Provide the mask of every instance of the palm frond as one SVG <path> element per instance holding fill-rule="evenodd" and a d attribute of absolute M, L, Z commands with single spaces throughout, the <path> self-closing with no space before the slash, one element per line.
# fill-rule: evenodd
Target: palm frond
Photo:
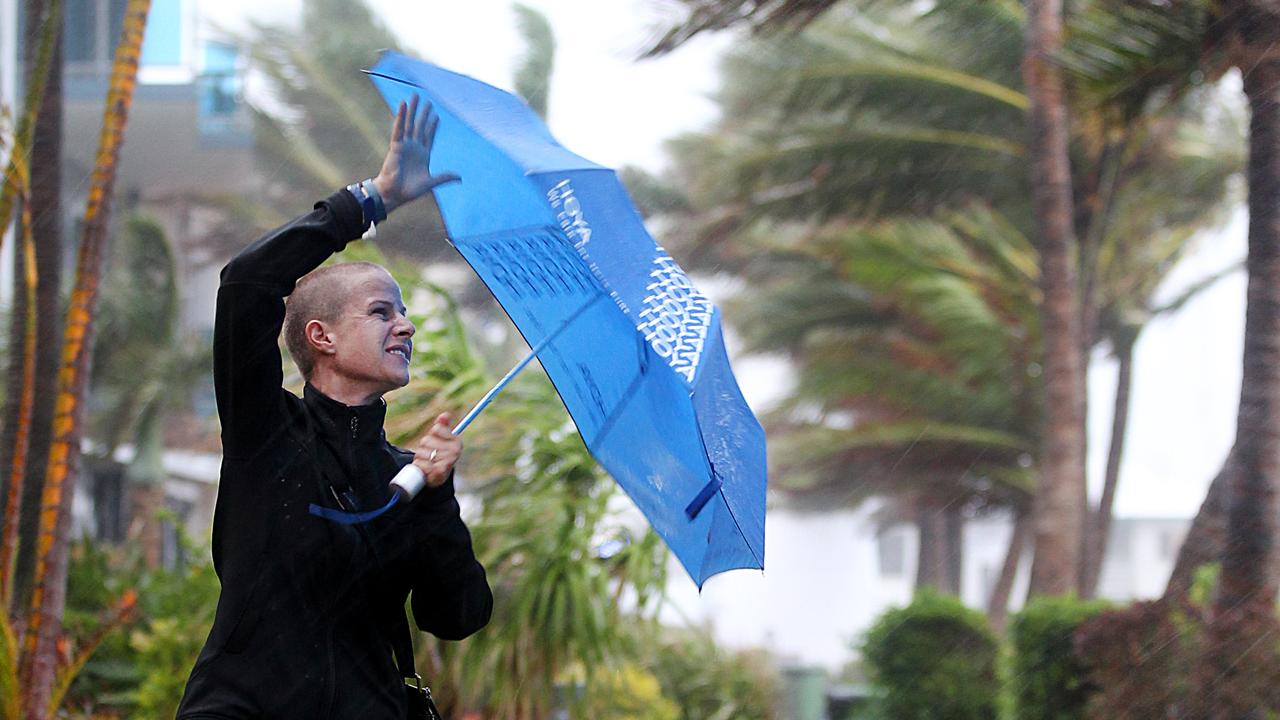
<path fill-rule="evenodd" d="M 1122 0 L 1118 2 L 1088 2 L 1070 16 L 1067 42 L 1059 60 L 1070 72 L 1072 81 L 1092 105 L 1116 107 L 1122 119 L 1131 119 L 1142 113 L 1151 100 L 1169 91 L 1175 97 L 1200 84 L 1214 81 L 1226 68 L 1224 54 L 1205 45 L 1206 32 L 1213 19 L 1213 3 L 1208 0 L 1190 0 L 1168 3 L 1145 0 Z"/>
<path fill-rule="evenodd" d="M 549 21 L 542 13 L 517 1 L 512 8 L 516 14 L 517 26 L 525 44 L 525 51 L 514 76 L 514 89 L 537 114 L 545 120 L 548 112 L 550 87 L 553 70 L 556 45 L 554 34 Z"/>
<path fill-rule="evenodd" d="M 836 4 L 836 0 L 679 0 L 685 14 L 682 21 L 668 28 L 658 40 L 645 52 L 644 56 L 655 56 L 670 52 L 702 32 L 726 29 L 738 25 L 746 25 L 757 31 L 769 29 L 797 28 L 805 26 L 831 7 Z"/>

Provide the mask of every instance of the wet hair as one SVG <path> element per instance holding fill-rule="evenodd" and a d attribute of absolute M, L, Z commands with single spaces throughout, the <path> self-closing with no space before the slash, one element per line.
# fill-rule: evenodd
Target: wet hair
<path fill-rule="evenodd" d="M 287 300 L 283 332 L 286 345 L 293 360 L 304 378 L 309 380 L 315 365 L 315 353 L 306 336 L 306 326 L 310 321 L 333 322 L 342 312 L 351 298 L 351 278 L 374 271 L 386 273 L 386 269 L 375 263 L 363 261 L 331 265 L 316 269 L 299 279 Z"/>

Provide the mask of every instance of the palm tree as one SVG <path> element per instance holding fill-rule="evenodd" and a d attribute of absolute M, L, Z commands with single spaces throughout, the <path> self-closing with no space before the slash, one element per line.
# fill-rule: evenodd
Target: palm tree
<path fill-rule="evenodd" d="M 782 265 L 744 238 L 792 231 L 802 245 L 815 223 L 943 213 L 979 199 L 1027 238 L 1035 234 L 1030 189 L 1023 175 L 1026 99 L 1019 89 L 1021 14 L 1007 3 L 952 3 L 924 14 L 897 7 L 854 15 L 835 11 L 803 33 L 778 42 L 756 43 L 729 59 L 721 98 L 725 119 L 717 132 L 680 140 L 678 176 L 700 212 L 677 226 L 692 229 L 671 237 L 705 266 L 727 267 L 751 277 L 766 278 Z M 1222 151 L 1218 134 L 1187 106 L 1164 107 L 1162 114 L 1116 120 L 1082 104 L 1073 148 L 1082 171 L 1076 192 L 1085 199 L 1075 217 L 1078 233 L 1092 248 L 1082 282 L 1093 319 L 1085 346 L 1105 342 L 1122 348 L 1120 316 L 1150 315 L 1153 290 L 1186 246 L 1192 231 L 1218 219 L 1227 179 L 1239 166 L 1238 154 Z M 802 322 L 794 313 L 752 313 L 753 322 L 777 317 Z M 1094 516 L 1109 518 L 1109 506 Z M 1111 460 L 1118 464 L 1120 442 Z"/>
<path fill-rule="evenodd" d="M 78 455 L 103 245 L 106 239 L 112 189 L 136 79 L 140 51 L 150 5 L 150 0 L 129 0 L 109 84 L 97 162 L 90 189 L 64 341 L 64 350 L 60 367 L 54 431 L 44 482 L 32 604 L 26 622 L 20 668 L 23 716 L 34 720 L 47 717 L 56 709 L 48 707 L 58 669 L 59 620 L 63 610 L 71 501 L 78 470 Z"/>
<path fill-rule="evenodd" d="M 383 49 L 402 51 L 398 40 L 361 0 L 305 0 L 299 27 L 253 24 L 251 33 L 236 39 L 247 51 L 252 64 L 265 78 L 276 108 L 251 108 L 259 173 L 265 181 L 266 201 L 232 201 L 233 215 L 264 231 L 288 220 L 283 208 L 303 207 L 377 169 L 369 158 L 380 158 L 386 149 L 386 140 L 392 117 L 375 88 L 358 69 L 369 66 Z M 398 254 L 419 259 L 437 260 L 446 257 L 443 229 L 432 199 L 399 210 L 396 221 L 379 232 L 378 243 Z"/>
<path fill-rule="evenodd" d="M 514 79 L 514 89 L 541 118 L 547 120 L 550 86 L 553 70 L 556 44 L 553 31 L 546 17 L 536 10 L 520 3 L 514 3 L 513 9 L 517 17 L 517 24 L 526 44 L 526 51 Z"/>
<path fill-rule="evenodd" d="M 803 27 L 836 4 L 840 0 L 680 0 L 680 4 L 686 7 L 686 15 L 683 21 L 667 29 L 645 54 L 654 55 L 669 52 L 698 34 L 707 31 L 720 30 L 744 24 L 758 32 Z"/>
<path fill-rule="evenodd" d="M 115 241 L 115 248 L 106 277 L 106 290 L 99 313 L 100 333 L 95 344 L 89 431 L 104 458 L 111 458 L 120 444 L 131 443 L 135 453 L 124 474 L 132 507 L 129 535 L 131 540 L 141 539 L 145 565 L 154 570 L 160 563 L 160 518 L 164 497 L 162 459 L 165 423 L 176 410 L 189 406 L 191 394 L 180 389 L 200 387 L 200 381 L 208 376 L 212 352 L 209 343 L 179 336 L 180 296 L 178 290 L 178 271 L 172 246 L 159 225 L 136 214 L 128 219 Z"/>
<path fill-rule="evenodd" d="M 1280 491 L 1280 473 L 1272 459 L 1280 442 L 1279 375 L 1276 370 L 1280 345 L 1280 275 L 1280 230 L 1276 219 L 1280 197 L 1280 58 L 1274 50 L 1280 42 L 1280 11 L 1273 3 L 1238 0 L 1220 3 L 1186 0 L 1164 8 L 1137 2 L 1098 10 L 1093 17 L 1098 31 L 1090 35 L 1075 58 L 1097 68 L 1098 92 L 1124 106 L 1144 102 L 1156 93 L 1180 94 L 1202 77 L 1216 77 L 1230 69 L 1239 69 L 1251 114 L 1249 130 L 1248 199 L 1250 214 L 1247 267 L 1248 281 L 1242 385 L 1235 444 L 1196 519 L 1187 542 L 1204 542 L 1206 534 L 1196 531 L 1220 525 L 1204 515 L 1217 509 L 1227 514 L 1222 535 L 1221 570 L 1197 696 L 1205 700 L 1205 717 L 1240 717 L 1259 712 L 1244 661 L 1256 647 L 1259 628 L 1251 623 L 1270 616 L 1277 594 L 1277 495 Z M 1124 52 L 1108 55 L 1119 43 L 1105 32 L 1121 24 L 1138 31 Z M 1182 560 L 1206 554 L 1183 550 L 1179 564 L 1185 572 L 1189 564 Z M 1186 586 L 1185 575 L 1174 575 L 1170 590 Z"/>
<path fill-rule="evenodd" d="M 25 353 L 17 351 L 35 333 L 35 358 L 55 356 L 61 337 L 61 267 L 62 245 L 60 197 L 60 162 L 38 162 L 28 168 L 30 192 L 22 210 L 31 214 L 31 232 L 40 239 L 29 263 L 24 252 L 15 252 L 15 279 L 34 273 L 38 277 L 33 300 L 26 293 L 16 294 L 11 310 L 9 366 L 7 370 L 3 429 L 0 433 L 0 473 L 8 500 L 3 525 L 4 538 L 0 552 L 5 613 L 24 607 L 30 590 L 30 576 L 34 566 L 35 514 L 18 515 L 18 508 L 38 504 L 49 440 L 56 367 L 53 363 L 36 363 L 34 381 L 28 386 L 22 366 Z M 19 165 L 26 165 L 28 157 L 51 158 L 61 157 L 62 91 L 61 39 L 62 26 L 59 0 L 28 4 L 27 40 L 29 73 L 25 111 L 11 151 L 8 177 L 18 178 Z M 15 184 L 1 184 L 0 227 L 8 227 L 9 211 L 17 194 Z M 20 399 L 29 391 L 32 404 L 24 411 Z M 36 325 L 31 328 L 28 317 L 34 314 Z"/>
<path fill-rule="evenodd" d="M 1062 0 L 1028 0 L 1023 73 L 1029 104 L 1029 155 L 1041 272 L 1041 322 L 1045 379 L 1045 410 L 1040 482 L 1035 496 L 1034 531 L 1035 552 L 1031 572 L 1031 593 L 1064 594 L 1078 591 L 1084 536 L 1083 524 L 1087 502 L 1085 474 L 1085 376 L 1081 324 L 1081 304 L 1077 288 L 1076 247 L 1066 99 L 1061 72 L 1052 59 L 1063 46 Z"/>
<path fill-rule="evenodd" d="M 738 302 L 753 305 L 756 322 L 742 328 L 753 350 L 787 351 L 796 361 L 800 385 L 774 422 L 775 487 L 810 506 L 846 505 L 871 496 L 893 496 L 913 511 L 921 533 L 917 586 L 931 585 L 958 594 L 960 574 L 951 567 L 962 551 L 954 537 L 964 514 L 1000 508 L 1022 515 L 1029 508 L 1033 460 L 1037 451 L 1040 378 L 1026 370 L 1036 365 L 1036 255 L 1024 235 L 991 209 L 977 205 L 936 220 L 890 220 L 863 226 L 831 227 L 753 280 L 753 293 Z"/>

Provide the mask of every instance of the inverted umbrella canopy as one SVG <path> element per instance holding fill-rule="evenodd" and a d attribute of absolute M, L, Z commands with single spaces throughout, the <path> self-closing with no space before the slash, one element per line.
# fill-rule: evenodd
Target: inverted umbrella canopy
<path fill-rule="evenodd" d="M 540 118 L 516 97 L 485 83 L 388 51 L 368 73 L 391 109 L 416 94 L 431 102 L 440 119 L 431 158 L 433 172 L 457 172 L 463 180 L 434 190 L 452 243 L 483 280 L 535 352 L 560 395 L 590 452 L 634 501 L 700 587 L 710 575 L 736 568 L 763 568 L 766 467 L 764 432 L 742 397 L 726 356 L 718 310 L 649 234 L 614 172 L 569 152 L 554 139 Z"/>

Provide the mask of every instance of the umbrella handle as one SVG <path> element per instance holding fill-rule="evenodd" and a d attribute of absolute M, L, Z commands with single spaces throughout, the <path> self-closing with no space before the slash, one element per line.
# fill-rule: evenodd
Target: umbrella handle
<path fill-rule="evenodd" d="M 575 320 L 591 306 L 606 296 L 602 293 L 594 296 L 562 322 L 560 326 L 541 341 L 492 388 L 481 399 L 451 431 L 453 435 L 458 436 L 463 432 L 481 411 L 485 409 L 498 393 L 512 380 L 548 345 L 556 338 Z"/>

